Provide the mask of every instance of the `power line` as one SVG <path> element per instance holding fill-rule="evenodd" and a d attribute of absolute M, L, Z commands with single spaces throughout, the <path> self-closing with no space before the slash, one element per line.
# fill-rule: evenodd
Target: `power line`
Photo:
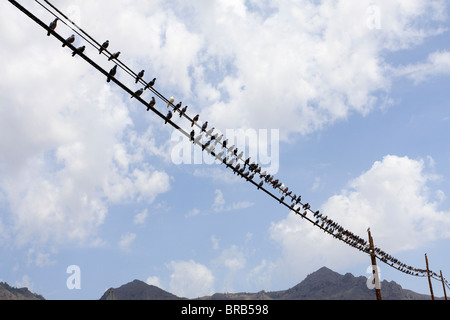
<path fill-rule="evenodd" d="M 443 283 L 449 288 L 449 284 L 446 279 L 434 272 L 423 269 L 414 268 L 405 264 L 376 247 L 372 247 L 364 240 L 317 211 L 313 211 L 308 203 L 303 203 L 300 196 L 293 195 L 292 191 L 288 193 L 286 188 L 282 188 L 283 185 L 277 180 L 269 175 L 264 176 L 261 172 L 257 172 L 260 167 L 256 164 L 253 171 L 250 168 L 251 165 L 248 160 L 237 157 L 237 149 L 227 151 L 223 159 L 214 152 L 213 148 L 209 149 L 202 142 L 203 138 L 203 130 L 201 130 L 199 135 L 193 142 L 218 160 L 243 178 L 292 211 L 315 226 L 339 240 L 365 253 L 375 256 L 381 261 L 389 266 L 409 275 L 420 277 L 428 276 Z M 109 73 L 84 54 L 80 52 L 56 32 L 50 28 L 38 18 L 14 0 L 8 0 L 15 6 L 38 24 L 52 34 L 57 39 L 67 46 L 106 77 L 108 77 Z M 39 1 L 34 0 L 40 5 L 57 18 L 59 19 L 74 32 L 96 49 L 100 49 L 100 44 L 86 32 L 78 26 L 47 0 L 43 0 L 56 12 L 56 14 Z M 114 77 L 110 79 L 122 89 L 141 103 L 154 113 L 176 129 L 190 140 L 192 136 L 169 118 L 165 116 L 152 105 L 144 100 L 121 82 Z M 127 74 L 135 78 L 138 76 L 126 64 L 117 59 L 113 62 L 120 66 Z M 148 87 L 156 96 L 174 109 L 176 115 L 174 104 L 155 89 L 152 87 Z M 275 195 L 264 187 L 265 182 L 284 194 L 280 197 Z M 186 114 L 178 110 L 187 120 L 198 128 L 203 129 L 195 121 Z M 251 171 L 254 177 L 258 173 L 262 180 L 259 184 L 248 176 Z M 238 170 L 237 167 L 233 167 L 234 162 L 240 160 L 244 165 L 244 170 Z M 237 159 L 228 156 L 227 158 L 228 151 L 233 152 Z M 210 137 L 210 143 L 213 139 L 212 130 L 211 134 L 204 134 Z M 287 196 L 291 198 L 290 206 L 286 201 Z M 149 84 L 141 79 L 139 81 L 147 86 Z M 250 166 L 248 172 L 244 174 L 246 166 Z M 104 55 L 111 57 L 111 53 L 107 51 Z M 202 139 L 197 139 L 201 136 Z"/>

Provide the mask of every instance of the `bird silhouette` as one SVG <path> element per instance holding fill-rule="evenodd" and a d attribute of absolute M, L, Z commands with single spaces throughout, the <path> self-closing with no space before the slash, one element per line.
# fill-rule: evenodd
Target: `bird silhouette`
<path fill-rule="evenodd" d="M 173 115 L 171 111 L 169 109 L 168 115 L 167 113 L 165 124 L 167 124 L 169 120 L 171 120 Z"/>
<path fill-rule="evenodd" d="M 192 130 L 190 134 L 190 140 L 193 141 L 194 141 L 195 135 L 195 130 Z"/>
<path fill-rule="evenodd" d="M 109 44 L 109 40 L 106 40 L 102 45 L 99 50 L 99 54 L 100 54 L 105 50 L 108 48 Z"/>
<path fill-rule="evenodd" d="M 70 44 L 72 44 L 75 40 L 75 35 L 72 34 L 69 38 L 66 39 L 66 42 L 63 43 L 62 47 L 65 47 L 67 43 Z"/>
<path fill-rule="evenodd" d="M 50 23 L 49 28 L 54 31 L 56 29 L 58 20 L 60 19 L 56 18 L 55 20 Z M 51 34 L 51 33 L 49 30 L 47 36 L 50 36 Z"/>
<path fill-rule="evenodd" d="M 198 122 L 200 116 L 198 113 L 192 120 L 191 128 L 192 127 L 194 126 L 194 123 Z"/>
<path fill-rule="evenodd" d="M 72 53 L 72 57 L 73 57 L 77 54 L 83 53 L 85 51 L 86 47 L 87 46 L 82 46 L 80 47 Z"/>
<path fill-rule="evenodd" d="M 139 72 L 136 78 L 135 84 L 136 82 L 136 85 L 143 76 L 144 76 L 145 72 L 145 70 L 143 70 Z"/>
<path fill-rule="evenodd" d="M 155 78 L 147 84 L 145 88 L 145 90 L 151 88 L 149 87 L 153 87 L 154 86 L 157 79 Z"/>
<path fill-rule="evenodd" d="M 202 147 L 203 152 L 210 144 L 211 142 L 209 139 Z"/>
<path fill-rule="evenodd" d="M 108 75 L 107 82 L 109 83 L 114 76 L 116 75 L 117 71 L 117 65 L 115 65 L 110 71 Z"/>
<path fill-rule="evenodd" d="M 181 110 L 180 114 L 180 118 L 185 114 L 188 108 L 188 106 L 186 106 Z"/>
<path fill-rule="evenodd" d="M 202 129 L 201 131 L 204 132 L 206 131 L 208 125 L 208 121 L 207 121 L 203 124 Z"/>
<path fill-rule="evenodd" d="M 147 107 L 147 111 L 151 111 L 149 110 L 151 109 L 155 106 L 156 102 L 155 98 L 153 96 L 150 102 L 149 101 L 149 106 Z"/>
<path fill-rule="evenodd" d="M 144 90 L 142 88 L 138 90 L 137 90 L 131 98 L 132 99 L 136 97 L 140 97 L 142 94 Z"/>
<path fill-rule="evenodd" d="M 174 108 L 174 113 L 175 113 L 181 108 L 182 104 L 182 102 L 179 102 Z"/>
<path fill-rule="evenodd" d="M 173 95 L 169 100 L 168 105 L 167 103 L 167 108 L 169 108 L 171 104 L 173 104 L 175 102 L 175 98 Z"/>
<path fill-rule="evenodd" d="M 258 190 L 263 186 L 264 182 L 264 180 L 262 180 L 258 185 Z"/>
<path fill-rule="evenodd" d="M 109 57 L 108 61 L 110 61 L 114 59 L 118 59 L 119 55 L 120 57 L 121 52 L 117 52 L 113 54 Z"/>

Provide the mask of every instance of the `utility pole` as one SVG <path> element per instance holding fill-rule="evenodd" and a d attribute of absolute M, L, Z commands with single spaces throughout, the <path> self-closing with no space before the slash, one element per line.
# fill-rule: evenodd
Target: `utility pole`
<path fill-rule="evenodd" d="M 433 288 L 432 287 L 431 279 L 429 267 L 428 261 L 427 254 L 425 254 L 426 265 L 428 278 L 429 286 L 430 287 L 431 299 L 434 300 Z"/>
<path fill-rule="evenodd" d="M 442 270 L 440 270 L 440 274 L 441 280 L 443 287 L 444 295 L 446 301 L 447 299 L 446 290 L 444 280 L 442 273 Z"/>
<path fill-rule="evenodd" d="M 375 254 L 374 247 L 373 239 L 371 235 L 370 228 L 367 229 L 368 233 L 370 249 L 371 260 L 372 266 L 372 270 L 375 283 L 375 287 L 376 299 L 378 300 L 382 300 L 381 294 L 380 283 L 377 266 L 376 262 L 376 258 Z"/>

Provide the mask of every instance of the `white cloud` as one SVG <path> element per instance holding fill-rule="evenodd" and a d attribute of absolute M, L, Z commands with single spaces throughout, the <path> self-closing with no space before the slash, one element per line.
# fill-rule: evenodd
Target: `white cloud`
<path fill-rule="evenodd" d="M 130 247 L 135 240 L 136 238 L 136 234 L 134 233 L 127 233 L 122 235 L 118 243 L 120 249 L 124 251 L 128 251 L 130 248 Z"/>
<path fill-rule="evenodd" d="M 221 255 L 215 260 L 215 263 L 221 265 L 225 266 L 231 272 L 235 272 L 239 270 L 244 268 L 246 264 L 246 260 L 245 255 L 237 246 L 234 245 L 229 248 L 222 251 Z"/>
<path fill-rule="evenodd" d="M 399 252 L 421 247 L 432 241 L 450 237 L 450 212 L 440 211 L 437 203 L 432 200 L 434 194 L 429 183 L 435 181 L 436 175 L 427 173 L 424 161 L 395 156 L 387 156 L 381 161 L 375 162 L 371 169 L 349 183 L 349 186 L 337 195 L 331 197 L 321 206 L 320 211 L 345 228 L 363 238 L 367 238 L 367 228 L 370 227 L 377 247 L 394 256 Z M 292 272 L 300 277 L 305 275 L 308 271 L 325 265 L 337 270 L 368 258 L 352 248 L 317 229 L 291 212 L 286 219 L 273 224 L 270 229 L 271 236 L 281 246 L 283 254 L 277 264 L 281 274 L 286 271 Z"/>
<path fill-rule="evenodd" d="M 405 66 L 395 69 L 395 73 L 400 76 L 405 76 L 413 80 L 417 84 L 427 80 L 433 77 L 443 75 L 450 75 L 450 52 L 446 51 L 439 51 L 430 54 L 426 62 L 418 63 Z"/>
<path fill-rule="evenodd" d="M 373 1 L 341 1 L 314 3 L 303 1 L 292 3 L 271 1 L 267 7 L 274 8 L 268 16 L 263 16 L 247 8 L 242 0 L 231 5 L 218 1 L 206 5 L 202 0 L 190 4 L 197 9 L 192 18 L 196 30 L 208 30 L 204 35 L 206 49 L 201 58 L 205 65 L 203 78 L 214 78 L 213 86 L 222 94 L 213 105 L 209 104 L 201 113 L 221 128 L 251 127 L 256 128 L 283 128 L 282 138 L 286 138 L 286 134 L 296 132 L 307 134 L 355 113 L 367 114 L 380 103 L 375 92 L 389 90 L 390 83 L 389 70 L 382 57 L 382 52 L 409 48 L 420 43 L 427 37 L 442 31 L 438 28 L 426 27 L 413 22 L 420 20 L 431 21 L 442 18 L 445 6 L 444 1 L 378 1 L 382 24 L 380 30 L 371 30 L 367 25 L 368 15 L 367 8 L 373 5 Z M 280 118 L 280 114 L 290 116 Z"/>
<path fill-rule="evenodd" d="M 157 287 L 161 289 L 164 289 L 159 278 L 155 276 L 150 276 L 152 277 L 148 277 L 145 282 L 149 285 L 152 285 Z"/>
<path fill-rule="evenodd" d="M 143 163 L 150 155 L 165 157 L 166 145 L 156 144 L 151 126 L 143 133 L 134 130 L 134 122 L 129 110 L 129 98 L 124 99 L 120 90 L 105 83 L 104 79 L 88 65 L 77 57 L 72 58 L 53 37 L 46 37 L 45 32 L 8 3 L 2 3 L 0 12 L 16 17 L 10 31 L 0 33 L 0 39 L 9 50 L 0 50 L 2 61 L 1 67 L 4 76 L 0 80 L 0 95 L 2 102 L 0 109 L 0 181 L 1 199 L 10 209 L 0 225 L 9 239 L 20 245 L 55 245 L 67 242 L 98 245 L 104 242 L 95 235 L 105 220 L 110 205 L 132 200 L 151 203 L 159 195 L 171 189 L 168 174 Z M 89 19 L 91 6 L 100 11 L 94 3 L 79 4 L 82 23 L 101 23 L 101 19 Z M 63 34 L 69 32 L 61 22 L 57 30 Z M 44 19 L 50 19 L 45 12 L 37 10 Z M 4 28 L 5 18 L 0 23 Z M 63 2 L 60 8 L 67 8 Z M 76 44 L 82 41 L 77 37 Z M 111 45 L 113 50 L 117 42 Z"/>
<path fill-rule="evenodd" d="M 148 211 L 149 210 L 145 209 L 143 211 L 135 215 L 134 219 L 133 217 L 133 222 L 138 225 L 142 225 L 146 223 L 145 222 L 148 216 Z"/>
<path fill-rule="evenodd" d="M 244 209 L 251 207 L 255 204 L 253 202 L 247 201 L 235 202 L 229 205 L 226 205 L 226 202 L 223 196 L 223 192 L 221 190 L 217 189 L 215 191 L 215 197 L 212 206 L 213 211 L 217 213 Z"/>
<path fill-rule="evenodd" d="M 169 291 L 174 294 L 180 297 L 195 298 L 207 295 L 210 295 L 214 293 L 214 283 L 215 279 L 211 271 L 205 266 L 192 260 L 187 261 L 173 261 L 168 264 L 168 266 L 172 271 L 170 279 Z"/>

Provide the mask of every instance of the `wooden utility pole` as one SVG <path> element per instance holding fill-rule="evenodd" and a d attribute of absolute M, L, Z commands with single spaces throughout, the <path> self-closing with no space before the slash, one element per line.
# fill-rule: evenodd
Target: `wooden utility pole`
<path fill-rule="evenodd" d="M 442 270 L 440 270 L 440 274 L 441 280 L 443 287 L 444 295 L 446 301 L 447 299 L 446 290 L 444 280 L 442 273 Z"/>
<path fill-rule="evenodd" d="M 434 300 L 434 296 L 432 286 L 430 273 L 428 261 L 427 254 L 425 254 L 426 265 L 428 278 L 429 286 L 430 287 L 431 299 Z"/>
<path fill-rule="evenodd" d="M 378 300 L 382 300 L 381 294 L 380 283 L 377 266 L 376 262 L 376 258 L 375 254 L 374 247 L 373 239 L 371 235 L 370 228 L 367 229 L 368 233 L 370 249 L 371 260 L 372 266 L 372 270 L 375 283 L 375 287 L 376 299 Z"/>

